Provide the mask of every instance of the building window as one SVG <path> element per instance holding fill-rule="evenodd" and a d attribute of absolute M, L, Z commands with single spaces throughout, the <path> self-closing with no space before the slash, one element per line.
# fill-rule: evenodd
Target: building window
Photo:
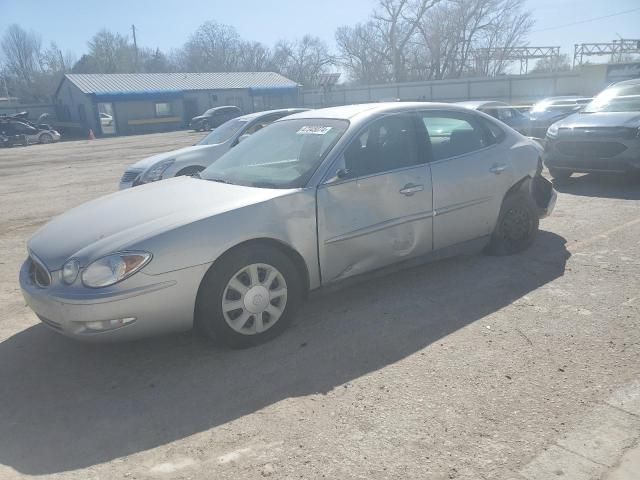
<path fill-rule="evenodd" d="M 162 117 L 171 116 L 172 112 L 171 105 L 172 104 L 167 102 L 164 102 L 160 103 L 155 103 L 155 113 L 157 117 Z"/>

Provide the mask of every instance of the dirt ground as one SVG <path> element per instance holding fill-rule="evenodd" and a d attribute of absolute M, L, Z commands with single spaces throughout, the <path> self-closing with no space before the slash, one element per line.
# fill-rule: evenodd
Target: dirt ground
<path fill-rule="evenodd" d="M 530 462 L 577 425 L 606 397 L 640 376 L 640 182 L 629 178 L 581 176 L 561 185 L 555 214 L 542 222 L 539 237 L 529 252 L 511 257 L 466 256 L 399 272 L 312 298 L 301 310 L 291 330 L 268 344 L 245 351 L 214 350 L 191 333 L 125 344 L 87 345 L 61 337 L 41 325 L 22 300 L 17 279 L 28 237 L 51 217 L 85 201 L 115 190 L 124 167 L 145 156 L 195 143 L 203 134 L 176 133 L 0 149 L 0 479 L 35 477 L 74 479 L 251 479 L 255 478 L 400 479 L 516 479 Z"/>

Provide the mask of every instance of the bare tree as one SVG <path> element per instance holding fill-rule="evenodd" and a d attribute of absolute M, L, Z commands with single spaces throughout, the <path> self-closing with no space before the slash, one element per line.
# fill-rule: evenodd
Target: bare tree
<path fill-rule="evenodd" d="M 276 44 L 273 56 L 273 64 L 278 71 L 289 78 L 303 85 L 308 86 L 316 85 L 320 74 L 326 71 L 329 65 L 336 62 L 330 54 L 327 46 L 320 38 L 306 35 L 301 39 L 293 42 L 281 41 Z"/>
<path fill-rule="evenodd" d="M 537 61 L 535 67 L 531 71 L 531 73 L 545 73 L 562 71 L 566 71 L 571 69 L 571 62 L 567 54 L 561 54 L 561 55 L 549 58 L 544 58 Z"/>
<path fill-rule="evenodd" d="M 241 39 L 234 27 L 209 21 L 201 25 L 186 43 L 183 49 L 186 66 L 190 71 L 211 71 L 215 72 L 224 71 L 233 71 L 237 70 Z"/>
<path fill-rule="evenodd" d="M 272 61 L 272 55 L 270 49 L 262 43 L 258 42 L 242 41 L 239 46 L 238 59 L 238 66 L 241 71 L 266 71 L 273 68 Z"/>
<path fill-rule="evenodd" d="M 92 64 L 97 71 L 93 73 L 126 73 L 135 71 L 135 52 L 132 44 L 130 44 L 126 36 L 103 29 L 96 33 L 88 43 L 89 51 L 89 55 L 93 60 Z"/>
<path fill-rule="evenodd" d="M 378 7 L 373 14 L 373 18 L 376 22 L 376 26 L 384 40 L 386 56 L 391 64 L 394 81 L 407 81 L 407 47 L 413 38 L 419 23 L 429 9 L 441 0 L 379 0 Z"/>
<path fill-rule="evenodd" d="M 0 45 L 2 52 L 2 57 L 3 69 L 6 75 L 13 77 L 18 81 L 23 83 L 26 88 L 32 87 L 36 80 L 36 76 L 43 72 L 42 57 L 42 49 L 40 36 L 33 32 L 28 32 L 16 24 L 12 24 L 7 29 L 1 40 Z"/>
<path fill-rule="evenodd" d="M 358 24 L 353 27 L 345 26 L 338 28 L 335 36 L 339 54 L 337 61 L 347 72 L 350 79 L 357 83 L 370 84 L 388 82 L 392 77 L 391 67 L 388 61 L 388 55 L 385 50 L 385 45 L 374 22 L 370 21 L 364 24 Z"/>

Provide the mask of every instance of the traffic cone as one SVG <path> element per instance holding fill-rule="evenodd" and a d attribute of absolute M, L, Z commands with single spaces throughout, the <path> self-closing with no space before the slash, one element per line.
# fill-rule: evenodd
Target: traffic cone
<path fill-rule="evenodd" d="M 89 129 L 89 140 L 95 140 L 96 138 L 92 129 Z"/>

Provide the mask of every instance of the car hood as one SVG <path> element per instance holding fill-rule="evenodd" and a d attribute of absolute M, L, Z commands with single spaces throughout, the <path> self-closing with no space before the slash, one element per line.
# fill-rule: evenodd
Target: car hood
<path fill-rule="evenodd" d="M 211 148 L 213 147 L 210 145 L 195 145 L 151 156 L 141 160 L 128 167 L 128 170 L 144 170 L 161 161 L 169 159 L 176 159 L 179 157 L 184 157 L 204 149 Z"/>
<path fill-rule="evenodd" d="M 632 128 L 640 126 L 640 112 L 601 112 L 597 113 L 575 113 L 557 122 L 556 125 L 561 128 L 612 127 L 630 127 Z"/>
<path fill-rule="evenodd" d="M 153 236 L 202 219 L 288 194 L 291 190 L 257 188 L 226 184 L 189 177 L 178 177 L 117 192 L 83 204 L 53 219 L 34 234 L 28 243 L 28 248 L 52 271 L 58 270 L 71 257 L 77 258 L 83 266 L 99 257 L 129 248 L 133 245 Z"/>

